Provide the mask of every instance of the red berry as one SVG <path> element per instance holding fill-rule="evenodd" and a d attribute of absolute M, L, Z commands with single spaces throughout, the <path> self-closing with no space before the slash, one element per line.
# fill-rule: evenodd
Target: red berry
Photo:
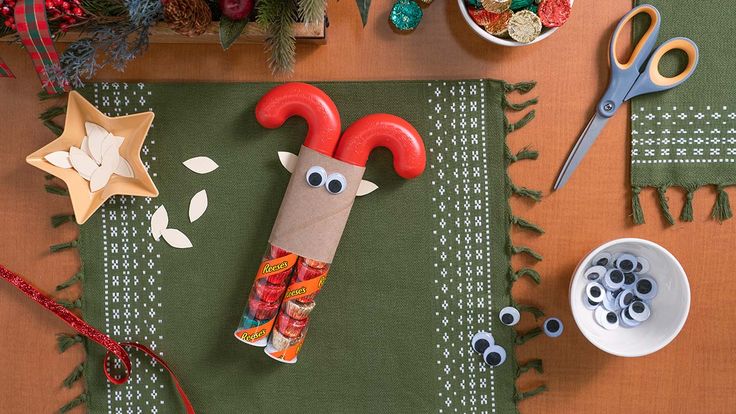
<path fill-rule="evenodd" d="M 254 0 L 219 0 L 219 6 L 223 15 L 232 20 L 242 20 L 247 18 L 253 10 L 255 2 Z"/>
<path fill-rule="evenodd" d="M 70 5 L 68 2 L 63 2 L 62 4 L 62 8 L 65 10 L 69 10 L 71 6 Z"/>
<path fill-rule="evenodd" d="M 67 23 L 61 23 L 60 26 L 60 30 L 64 32 L 66 32 L 68 30 L 69 24 Z"/>
<path fill-rule="evenodd" d="M 12 25 L 12 23 L 8 20 L 7 19 L 4 23 L 5 26 L 10 28 Z"/>
<path fill-rule="evenodd" d="M 72 13 L 76 16 L 80 16 L 80 18 L 83 14 L 83 12 L 81 8 L 79 7 L 74 7 L 74 10 L 73 8 Z"/>
<path fill-rule="evenodd" d="M 58 7 L 62 5 L 63 0 L 52 0 L 55 7 Z"/>

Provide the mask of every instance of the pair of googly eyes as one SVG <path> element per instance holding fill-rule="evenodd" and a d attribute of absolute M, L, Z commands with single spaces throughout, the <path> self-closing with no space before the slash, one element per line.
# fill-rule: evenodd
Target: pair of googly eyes
<path fill-rule="evenodd" d="M 328 175 L 325 169 L 319 166 L 311 166 L 306 173 L 306 180 L 308 185 L 315 188 L 323 186 L 331 194 L 339 194 L 343 192 L 347 186 L 347 182 L 344 176 L 339 173 L 333 173 Z"/>
<path fill-rule="evenodd" d="M 490 366 L 495 367 L 499 366 L 505 362 L 506 358 L 506 350 L 500 346 L 495 344 L 495 340 L 491 334 L 487 332 L 479 331 L 471 338 L 471 346 L 475 352 L 483 356 L 484 362 Z"/>
<path fill-rule="evenodd" d="M 520 314 L 519 310 L 511 306 L 509 306 L 502 309 L 499 313 L 499 318 L 504 325 L 513 326 L 517 324 L 520 319 Z M 552 317 L 547 319 L 546 319 L 543 325 L 543 330 L 548 337 L 559 337 L 562 333 L 564 327 L 561 321 L 557 318 Z"/>

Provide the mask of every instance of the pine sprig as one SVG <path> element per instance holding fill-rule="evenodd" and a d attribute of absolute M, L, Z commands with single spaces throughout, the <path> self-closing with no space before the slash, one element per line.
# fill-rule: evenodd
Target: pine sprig
<path fill-rule="evenodd" d="M 299 17 L 304 23 L 311 24 L 317 24 L 323 21 L 326 7 L 326 0 L 299 0 L 298 4 L 299 8 Z"/>
<path fill-rule="evenodd" d="M 295 62 L 296 42 L 293 29 L 293 25 L 296 20 L 298 12 L 298 6 L 296 0 L 261 0 L 258 4 L 258 14 L 256 19 L 257 23 L 266 28 L 268 35 L 266 41 L 266 48 L 269 53 L 268 62 L 269 66 L 274 74 L 287 73 L 292 72 Z"/>

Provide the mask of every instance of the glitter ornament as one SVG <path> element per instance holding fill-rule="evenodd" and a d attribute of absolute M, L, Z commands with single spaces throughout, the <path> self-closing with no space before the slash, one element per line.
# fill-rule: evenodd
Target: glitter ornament
<path fill-rule="evenodd" d="M 508 11 L 498 14 L 494 14 L 492 20 L 486 25 L 484 27 L 487 32 L 495 36 L 504 37 L 508 35 L 508 29 L 510 20 L 514 14 L 510 10 L 506 10 Z"/>
<path fill-rule="evenodd" d="M 540 4 L 538 13 L 542 24 L 546 27 L 558 27 L 563 25 L 569 18 L 571 10 L 571 6 L 569 0 L 543 0 Z"/>
<path fill-rule="evenodd" d="M 512 11 L 516 11 L 524 9 L 528 7 L 534 3 L 534 0 L 512 0 L 509 7 Z"/>
<path fill-rule="evenodd" d="M 484 9 L 490 12 L 495 13 L 500 13 L 504 12 L 509 9 L 512 2 L 511 0 L 482 0 L 482 4 Z"/>
<path fill-rule="evenodd" d="M 421 7 L 413 0 L 398 0 L 392 8 L 390 15 L 390 21 L 397 30 L 404 31 L 413 31 L 419 24 L 423 15 Z"/>
<path fill-rule="evenodd" d="M 471 18 L 474 22 L 480 26 L 484 27 L 490 24 L 495 20 L 497 15 L 484 9 L 478 9 L 468 8 L 468 12 Z"/>
<path fill-rule="evenodd" d="M 541 32 L 542 25 L 539 17 L 535 14 L 527 10 L 522 10 L 514 14 L 509 21 L 508 28 L 509 37 L 521 43 L 529 43 L 538 37 Z"/>

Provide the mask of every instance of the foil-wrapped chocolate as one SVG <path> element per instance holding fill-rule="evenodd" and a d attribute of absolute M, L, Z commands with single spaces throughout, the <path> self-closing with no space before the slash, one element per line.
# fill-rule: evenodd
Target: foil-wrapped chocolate
<path fill-rule="evenodd" d="M 315 301 L 304 302 L 297 300 L 289 300 L 284 305 L 286 314 L 292 318 L 299 320 L 306 319 L 309 315 L 312 310 L 315 306 Z"/>
<path fill-rule="evenodd" d="M 484 9 L 490 12 L 495 13 L 501 13 L 509 10 L 512 0 L 482 0 L 482 4 Z"/>
<path fill-rule="evenodd" d="M 503 13 L 495 14 L 490 22 L 484 26 L 485 30 L 489 33 L 495 36 L 502 37 L 506 37 L 508 34 L 508 28 L 510 20 L 513 14 L 509 9 Z"/>

